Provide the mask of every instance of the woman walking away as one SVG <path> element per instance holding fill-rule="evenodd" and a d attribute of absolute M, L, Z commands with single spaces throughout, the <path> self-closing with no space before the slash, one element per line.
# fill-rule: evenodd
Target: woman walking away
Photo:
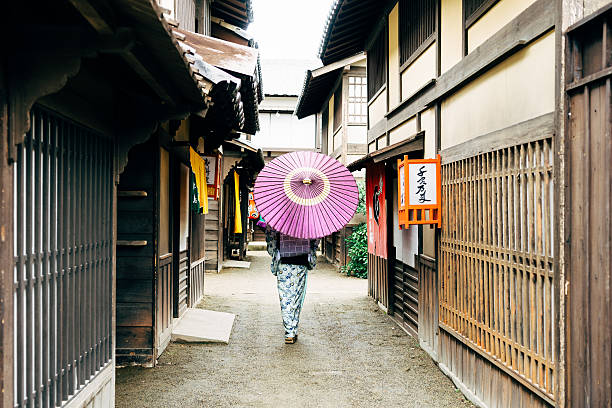
<path fill-rule="evenodd" d="M 288 236 L 267 228 L 266 232 L 267 250 L 272 257 L 271 270 L 273 274 L 277 276 L 277 283 L 282 317 L 285 330 L 285 344 L 292 344 L 296 342 L 298 337 L 298 327 L 300 314 L 306 291 L 307 272 L 316 266 L 316 249 L 318 245 L 318 240 L 299 239 Z"/>

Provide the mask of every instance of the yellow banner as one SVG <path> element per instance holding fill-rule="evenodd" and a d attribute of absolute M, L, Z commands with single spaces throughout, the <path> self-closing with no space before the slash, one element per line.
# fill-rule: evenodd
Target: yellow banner
<path fill-rule="evenodd" d="M 242 220 L 240 206 L 239 193 L 240 195 L 239 186 L 239 177 L 238 173 L 234 170 L 235 193 L 235 206 L 234 229 L 234 233 L 242 233 Z"/>
<path fill-rule="evenodd" d="M 190 157 L 191 169 L 195 176 L 196 183 L 198 191 L 198 197 L 201 209 L 203 214 L 208 214 L 208 197 L 207 192 L 206 171 L 206 167 L 204 159 L 194 150 L 190 146 Z"/>

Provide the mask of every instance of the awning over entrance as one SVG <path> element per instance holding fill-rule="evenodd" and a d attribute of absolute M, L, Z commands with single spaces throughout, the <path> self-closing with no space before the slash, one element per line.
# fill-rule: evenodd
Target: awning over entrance
<path fill-rule="evenodd" d="M 409 138 L 371 153 L 351 163 L 347 167 L 350 171 L 354 171 L 362 169 L 366 167 L 368 163 L 376 163 L 399 158 L 405 154 L 425 149 L 424 148 L 424 136 L 425 132 L 421 131 Z"/>
<path fill-rule="evenodd" d="M 183 48 L 200 57 L 201 60 L 241 80 L 239 91 L 244 113 L 244 124 L 240 131 L 250 134 L 255 134 L 259 130 L 258 111 L 258 105 L 262 98 L 262 93 L 260 87 L 260 70 L 258 61 L 259 52 L 256 48 L 245 46 L 176 28 L 175 32 L 180 35 Z"/>

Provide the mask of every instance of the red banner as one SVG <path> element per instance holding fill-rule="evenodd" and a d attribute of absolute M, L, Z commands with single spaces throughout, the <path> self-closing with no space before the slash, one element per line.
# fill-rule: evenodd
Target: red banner
<path fill-rule="evenodd" d="M 385 175 L 385 164 L 374 164 L 367 167 L 366 172 L 366 195 L 367 217 L 368 223 L 367 227 L 368 237 L 368 252 L 387 259 L 387 230 L 386 219 L 387 217 L 385 191 L 386 186 Z"/>

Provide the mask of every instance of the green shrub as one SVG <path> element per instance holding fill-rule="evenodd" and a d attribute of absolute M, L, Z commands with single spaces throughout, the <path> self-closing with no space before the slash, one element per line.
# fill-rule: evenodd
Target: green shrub
<path fill-rule="evenodd" d="M 365 215 L 366 213 L 366 206 L 365 201 L 366 193 L 365 189 L 366 189 L 364 180 L 358 180 L 357 183 L 358 190 L 359 194 L 358 199 L 358 205 L 356 211 L 358 213 Z"/>
<path fill-rule="evenodd" d="M 367 277 L 368 248 L 367 237 L 367 227 L 365 223 L 355 226 L 351 235 L 346 238 L 346 243 L 350 260 L 346 265 L 342 267 L 342 271 L 348 275 L 346 276 L 353 276 L 366 279 Z"/>

